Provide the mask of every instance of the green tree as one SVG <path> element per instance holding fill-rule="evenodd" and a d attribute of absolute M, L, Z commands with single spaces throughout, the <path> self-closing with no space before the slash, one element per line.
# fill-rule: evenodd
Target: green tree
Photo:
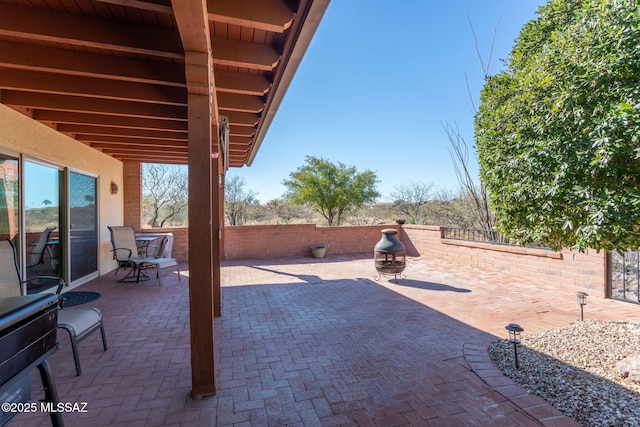
<path fill-rule="evenodd" d="M 345 215 L 353 209 L 372 202 L 381 195 L 376 191 L 377 175 L 369 169 L 359 173 L 354 166 L 347 166 L 339 162 L 335 164 L 326 159 L 307 155 L 305 159 L 305 164 L 290 174 L 290 178 L 282 182 L 288 189 L 285 196 L 291 203 L 310 206 L 325 218 L 329 226 L 340 225 Z"/>
<path fill-rule="evenodd" d="M 635 249 L 640 246 L 640 42 L 640 11 L 636 0 L 553 0 L 539 9 L 539 18 L 523 26 L 504 71 L 487 79 L 481 94 L 481 105 L 475 120 L 475 132 L 482 178 L 489 189 L 491 203 L 497 214 L 497 228 L 512 239 L 525 243 L 541 242 L 553 248 Z"/>

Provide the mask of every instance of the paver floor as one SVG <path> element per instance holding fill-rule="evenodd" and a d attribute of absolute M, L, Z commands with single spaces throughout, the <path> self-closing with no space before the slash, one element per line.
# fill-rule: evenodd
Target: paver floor
<path fill-rule="evenodd" d="M 98 333 L 79 344 L 84 375 L 76 378 L 70 348 L 62 333 L 59 338 L 62 348 L 51 358 L 61 402 L 87 402 L 86 413 L 64 413 L 66 426 L 389 426 L 568 426 L 576 424 L 501 375 L 488 360 L 486 348 L 490 342 L 506 336 L 505 325 L 518 322 L 528 334 L 578 321 L 579 309 L 573 293 L 500 274 L 452 267 L 424 259 L 409 258 L 404 281 L 376 280 L 370 255 L 356 256 L 330 256 L 321 260 L 302 258 L 226 262 L 222 270 L 222 316 L 215 321 L 217 396 L 201 400 L 190 400 L 190 354 L 187 280 L 165 273 L 161 288 L 154 280 L 138 284 L 117 282 L 111 273 L 81 286 L 80 290 L 100 291 L 102 298 L 90 304 L 103 310 L 110 349 L 103 353 Z M 618 320 L 640 320 L 640 305 L 590 297 L 584 317 Z M 10 425 L 35 426 L 48 422 L 46 413 L 19 414 Z"/>

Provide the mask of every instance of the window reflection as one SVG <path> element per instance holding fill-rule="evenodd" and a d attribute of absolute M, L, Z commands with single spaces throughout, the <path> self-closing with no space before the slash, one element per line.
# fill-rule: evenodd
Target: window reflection
<path fill-rule="evenodd" d="M 97 191 L 96 178 L 72 172 L 69 176 L 70 228 L 70 250 L 71 282 L 97 272 Z"/>
<path fill-rule="evenodd" d="M 61 172 L 58 168 L 33 162 L 25 161 L 24 186 L 24 204 L 26 253 L 25 266 L 27 279 L 42 275 L 61 275 L 62 271 L 60 262 L 61 242 L 59 238 L 60 224 L 60 178 Z M 48 283 L 39 284 L 37 281 L 30 284 L 28 288 L 28 293 L 42 292 L 52 284 Z"/>
<path fill-rule="evenodd" d="M 0 178 L 2 181 L 0 188 L 0 239 L 10 239 L 16 246 L 18 243 L 18 235 L 19 231 L 18 227 L 19 199 L 19 164 L 18 159 L 0 154 Z"/>

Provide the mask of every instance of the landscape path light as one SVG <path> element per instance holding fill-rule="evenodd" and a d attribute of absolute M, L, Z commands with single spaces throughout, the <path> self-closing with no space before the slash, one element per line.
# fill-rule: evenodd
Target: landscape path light
<path fill-rule="evenodd" d="M 505 329 L 507 329 L 509 333 L 509 341 L 513 344 L 515 365 L 516 369 L 519 369 L 518 356 L 517 347 L 520 343 L 520 335 L 524 330 L 520 325 L 512 323 L 506 326 Z"/>
<path fill-rule="evenodd" d="M 580 320 L 582 321 L 584 320 L 583 309 L 584 305 L 586 305 L 586 298 L 588 294 L 584 292 L 577 292 L 576 294 L 577 298 L 577 302 L 580 306 Z"/>

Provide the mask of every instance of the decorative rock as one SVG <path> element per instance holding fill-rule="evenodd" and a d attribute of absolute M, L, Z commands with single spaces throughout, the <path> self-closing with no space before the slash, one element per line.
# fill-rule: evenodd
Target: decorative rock
<path fill-rule="evenodd" d="M 525 388 L 528 393 L 538 395 L 584 427 L 621 426 L 640 427 L 640 384 L 621 377 L 616 369 L 617 363 L 626 359 L 628 364 L 634 359 L 633 367 L 640 367 L 640 325 L 636 322 L 617 322 L 587 319 L 552 330 L 523 336 L 518 350 L 520 369 L 515 369 L 513 361 L 513 346 L 507 339 L 499 340 L 489 347 L 490 358 L 504 374 Z M 629 377 L 639 371 L 629 368 Z"/>
<path fill-rule="evenodd" d="M 626 379 L 635 383 L 640 383 L 640 355 L 635 355 L 637 356 L 628 357 L 620 361 L 616 365 L 616 371 L 621 377 Z"/>

